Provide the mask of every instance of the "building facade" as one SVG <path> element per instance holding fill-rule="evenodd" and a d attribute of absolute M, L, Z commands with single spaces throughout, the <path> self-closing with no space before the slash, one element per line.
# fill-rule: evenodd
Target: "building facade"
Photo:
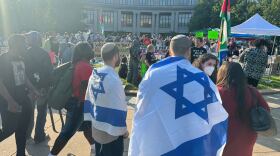
<path fill-rule="evenodd" d="M 100 24 L 105 31 L 112 32 L 130 32 L 138 34 L 143 33 L 168 33 L 172 32 L 179 33 L 184 33 L 188 32 L 188 24 L 192 15 L 193 9 L 197 2 L 197 0 L 85 0 L 84 16 L 85 15 L 84 21 L 90 29 L 96 32 L 100 31 Z"/>

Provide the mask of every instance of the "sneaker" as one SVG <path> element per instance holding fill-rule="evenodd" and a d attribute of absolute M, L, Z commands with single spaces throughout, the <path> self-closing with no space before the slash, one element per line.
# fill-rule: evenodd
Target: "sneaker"
<path fill-rule="evenodd" d="M 35 144 L 39 144 L 43 142 L 48 141 L 50 140 L 50 136 L 48 135 L 46 135 L 44 139 L 38 140 L 34 140 Z"/>

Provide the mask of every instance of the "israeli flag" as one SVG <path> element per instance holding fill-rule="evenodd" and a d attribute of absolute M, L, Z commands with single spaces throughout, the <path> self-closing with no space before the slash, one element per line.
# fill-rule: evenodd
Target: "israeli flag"
<path fill-rule="evenodd" d="M 188 60 L 182 57 L 170 57 L 157 63 L 150 67 L 140 85 L 138 96 L 138 101 L 137 110 L 135 114 L 129 149 L 129 156 L 216 156 L 221 155 L 226 142 L 227 130 L 227 122 L 228 114 L 223 108 L 221 99 L 217 89 L 208 76 L 201 71 L 193 67 Z"/>
<path fill-rule="evenodd" d="M 126 125 L 127 107 L 124 90 L 122 83 L 115 71 L 112 67 L 106 66 L 97 70 L 94 70 L 89 80 L 85 99 L 84 108 L 84 121 L 92 121 L 92 126 L 96 129 L 107 133 L 112 136 L 121 136 L 125 134 L 127 130 Z"/>

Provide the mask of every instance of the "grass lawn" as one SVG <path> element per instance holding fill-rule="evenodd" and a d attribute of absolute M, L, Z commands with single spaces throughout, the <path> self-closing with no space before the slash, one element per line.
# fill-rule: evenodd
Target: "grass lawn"
<path fill-rule="evenodd" d="M 266 75 L 260 82 L 258 88 L 259 89 L 267 89 L 278 88 L 279 90 L 280 86 L 280 76 L 271 76 L 270 81 L 269 79 Z"/>

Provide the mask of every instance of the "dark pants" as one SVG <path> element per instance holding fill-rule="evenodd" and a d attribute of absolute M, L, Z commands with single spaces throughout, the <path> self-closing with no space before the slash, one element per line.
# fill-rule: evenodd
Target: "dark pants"
<path fill-rule="evenodd" d="M 122 136 L 120 137 L 116 140 L 110 143 L 101 145 L 102 144 L 100 144 L 96 142 L 95 144 L 96 150 L 96 156 L 123 156 L 124 146 L 124 140 Z"/>
<path fill-rule="evenodd" d="M 127 79 L 128 82 L 131 83 L 136 86 L 138 85 L 138 81 L 139 67 L 139 62 L 138 60 L 130 59 L 129 64 Z"/>
<path fill-rule="evenodd" d="M 47 104 L 43 104 L 45 105 L 37 105 L 37 116 L 35 130 L 34 141 L 37 142 L 37 141 L 39 142 L 44 140 L 46 136 L 44 129 L 46 121 L 47 111 Z M 34 127 L 34 115 L 35 105 L 33 105 L 33 110 L 31 114 L 31 121 L 28 130 L 27 134 L 27 138 L 31 138 L 31 134 Z"/>
<path fill-rule="evenodd" d="M 22 111 L 19 113 L 12 113 L 6 110 L 8 109 L 6 108 L 1 107 L 0 112 L 1 112 L 2 122 L 2 129 L 0 132 L 0 142 L 1 142 L 12 135 L 14 132 L 15 134 L 16 143 L 17 149 L 17 156 L 25 156 L 26 139 L 26 135 L 29 123 L 30 123 L 31 117 L 32 107 L 30 102 L 27 99 L 19 103 L 22 107 Z"/>
<path fill-rule="evenodd" d="M 258 86 L 259 82 L 259 80 L 252 78 L 248 77 L 247 80 L 248 80 L 248 84 L 253 86 L 256 87 Z"/>
<path fill-rule="evenodd" d="M 65 125 L 62 130 L 55 142 L 51 152 L 52 155 L 58 155 L 60 152 L 65 146 L 71 138 L 79 129 L 81 127 L 84 132 L 84 135 L 88 141 L 90 145 L 94 144 L 94 140 L 92 136 L 92 133 L 91 126 L 89 123 L 85 122 L 83 122 L 83 104 L 79 104 L 76 99 L 72 98 L 72 99 L 68 101 L 67 106 L 67 111 Z"/>

